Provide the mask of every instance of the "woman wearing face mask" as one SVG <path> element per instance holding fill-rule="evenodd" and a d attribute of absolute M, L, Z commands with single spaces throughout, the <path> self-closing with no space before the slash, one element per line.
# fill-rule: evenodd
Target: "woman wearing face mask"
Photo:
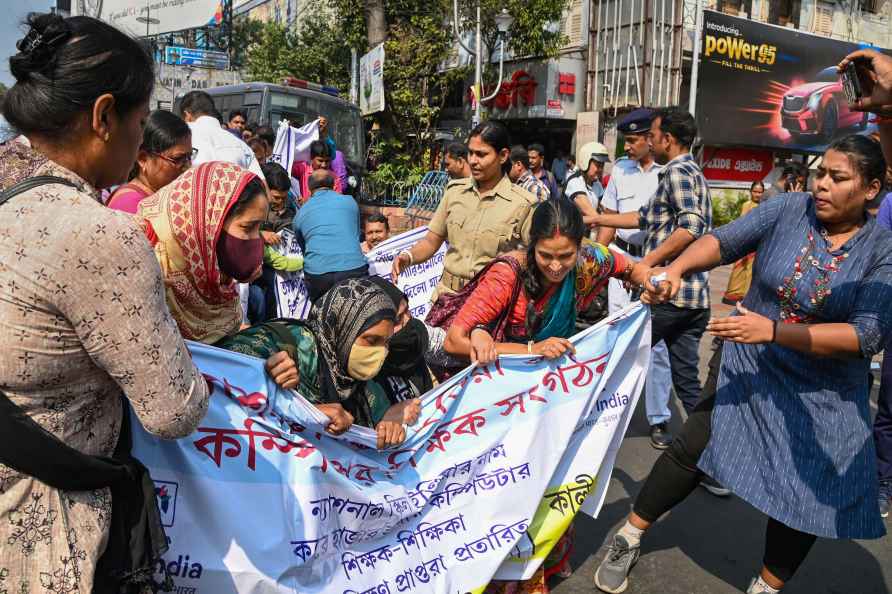
<path fill-rule="evenodd" d="M 163 273 L 168 306 L 184 338 L 209 344 L 213 344 L 239 331 L 242 316 L 236 282 L 248 283 L 260 275 L 264 248 L 259 226 L 266 220 L 269 206 L 265 187 L 256 175 L 238 166 L 221 162 L 208 162 L 189 170 L 175 181 L 139 204 L 138 211 Z M 297 371 L 291 356 L 280 351 L 267 359 L 267 370 L 283 389 L 297 386 Z"/>
<path fill-rule="evenodd" d="M 191 130 L 181 118 L 167 111 L 156 110 L 148 117 L 136 163 L 130 175 L 130 181 L 116 189 L 107 205 L 113 209 L 135 214 L 140 201 L 170 183 L 190 167 L 194 152 L 191 141 Z"/>
<path fill-rule="evenodd" d="M 315 303 L 306 322 L 295 320 L 275 320 L 223 340 L 216 346 L 258 357 L 268 356 L 281 344 L 294 351 L 299 370 L 299 384 L 296 390 L 331 419 L 326 431 L 335 435 L 343 433 L 354 423 L 375 429 L 378 435 L 377 447 L 384 448 L 401 443 L 405 438 L 405 425 L 415 421 L 405 415 L 406 405 L 389 406 L 370 398 L 365 384 L 378 375 L 388 356 L 388 344 L 394 332 L 396 309 L 392 300 L 376 282 L 369 277 L 342 281 L 336 284 Z"/>
<path fill-rule="evenodd" d="M 682 275 L 708 270 L 756 251 L 752 286 L 734 316 L 710 320 L 707 330 L 724 341 L 716 390 L 705 394 L 670 447 L 658 458 L 623 527 L 613 536 L 608 553 L 597 572 L 596 585 L 605 592 L 622 592 L 627 588 L 629 571 L 638 559 L 643 533 L 696 489 L 705 473 L 768 516 L 762 570 L 750 583 L 748 594 L 777 594 L 796 573 L 818 537 L 838 539 L 873 539 L 886 534 L 877 506 L 877 461 L 871 433 L 868 375 L 871 358 L 883 348 L 892 329 L 892 235 L 865 214 L 865 204 L 881 190 L 886 167 L 878 142 L 854 134 L 834 142 L 825 152 L 815 180 L 814 193 L 792 193 L 765 202 L 749 214 L 696 240 L 665 271 L 667 279 L 658 288 L 649 285 L 645 300 L 661 303 L 677 293 Z M 857 575 L 841 591 L 859 591 Z"/>
<path fill-rule="evenodd" d="M 722 300 L 724 304 L 734 305 L 743 299 L 749 289 L 752 279 L 752 267 L 755 257 L 755 253 L 749 253 L 735 263 L 730 276 L 727 289 Z M 764 184 L 760 181 L 756 181 L 751 184 L 750 198 L 741 206 L 741 218 L 760 204 L 765 191 Z"/>

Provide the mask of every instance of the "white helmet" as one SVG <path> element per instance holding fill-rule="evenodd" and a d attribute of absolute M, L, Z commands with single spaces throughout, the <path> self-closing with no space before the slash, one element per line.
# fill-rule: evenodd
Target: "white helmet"
<path fill-rule="evenodd" d="M 577 161 L 580 165 L 584 164 L 587 166 L 589 161 L 594 160 L 602 163 L 606 163 L 610 161 L 608 150 L 604 145 L 595 141 L 584 144 L 579 150 L 577 156 Z"/>

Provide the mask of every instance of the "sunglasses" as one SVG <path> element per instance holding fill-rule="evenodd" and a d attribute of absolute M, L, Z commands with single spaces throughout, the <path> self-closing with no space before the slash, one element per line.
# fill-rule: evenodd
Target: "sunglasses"
<path fill-rule="evenodd" d="M 193 160 L 197 155 L 199 149 L 193 148 L 190 153 L 185 154 L 175 158 L 159 153 L 154 152 L 149 154 L 151 154 L 158 157 L 180 168 L 190 165 Z"/>

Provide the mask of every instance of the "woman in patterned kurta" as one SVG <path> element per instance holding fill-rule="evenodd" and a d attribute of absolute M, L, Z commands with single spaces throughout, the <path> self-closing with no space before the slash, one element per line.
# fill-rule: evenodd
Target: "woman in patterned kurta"
<path fill-rule="evenodd" d="M 646 268 L 601 245 L 584 238 L 588 230 L 577 207 L 567 200 L 549 200 L 538 205 L 532 216 L 530 246 L 527 253 L 513 252 L 496 260 L 465 287 L 470 293 L 449 327 L 445 347 L 452 355 L 469 357 L 483 364 L 500 354 L 531 353 L 554 359 L 573 349 L 568 338 L 576 333 L 576 312 L 585 310 L 611 277 L 643 282 Z M 538 544 L 552 549 L 532 578 L 521 582 L 493 581 L 487 587 L 486 594 L 548 594 L 547 580 L 551 575 L 570 576 L 569 557 L 573 539 L 573 523 L 556 542 Z M 490 334 L 505 316 L 504 341 L 495 342 Z"/>
<path fill-rule="evenodd" d="M 766 202 L 746 216 L 693 243 L 667 270 L 668 282 L 656 296 L 661 299 L 675 291 L 682 275 L 733 261 L 755 250 L 754 282 L 735 316 L 711 320 L 707 329 L 725 341 L 716 392 L 699 403 L 672 447 L 659 459 L 637 499 L 628 523 L 619 531 L 597 576 L 608 592 L 617 591 L 637 557 L 641 532 L 689 494 L 706 472 L 769 517 L 762 571 L 749 587 L 750 594 L 775 593 L 793 576 L 817 538 L 878 538 L 886 533 L 877 506 L 876 459 L 870 424 L 868 374 L 871 357 L 881 351 L 892 328 L 892 235 L 864 213 L 864 207 L 881 189 L 886 167 L 878 143 L 863 136 L 849 136 L 834 143 L 826 152 L 816 178 L 814 194 L 793 193 Z"/>
<path fill-rule="evenodd" d="M 93 19 L 43 15 L 34 20 L 22 52 L 10 61 L 17 82 L 7 94 L 3 114 L 35 147 L 14 141 L 0 146 L 0 190 L 37 175 L 55 175 L 77 184 L 76 188 L 56 184 L 37 187 L 14 197 L 0 207 L 0 326 L 4 347 L 0 352 L 0 389 L 35 422 L 69 446 L 89 455 L 110 456 L 118 441 L 122 420 L 122 393 L 145 428 L 154 435 L 171 439 L 191 433 L 207 409 L 207 385 L 195 367 L 165 304 L 162 277 L 153 253 L 131 216 L 103 207 L 97 189 L 123 181 L 135 157 L 153 78 L 151 60 L 134 41 L 108 25 Z M 98 560 L 106 549 L 111 512 L 110 489 L 66 493 L 0 464 L 0 592 L 91 592 Z M 3 448 L 16 447 L 2 434 Z M 56 90 L 70 92 L 63 99 Z"/>

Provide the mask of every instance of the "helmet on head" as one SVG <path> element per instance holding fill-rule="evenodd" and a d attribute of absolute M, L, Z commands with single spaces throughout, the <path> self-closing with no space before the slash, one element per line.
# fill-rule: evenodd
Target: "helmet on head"
<path fill-rule="evenodd" d="M 577 157 L 577 162 L 581 167 L 584 163 L 587 168 L 589 162 L 593 160 L 603 164 L 610 161 L 608 150 L 604 145 L 598 142 L 593 141 L 585 144 L 578 150 Z"/>

